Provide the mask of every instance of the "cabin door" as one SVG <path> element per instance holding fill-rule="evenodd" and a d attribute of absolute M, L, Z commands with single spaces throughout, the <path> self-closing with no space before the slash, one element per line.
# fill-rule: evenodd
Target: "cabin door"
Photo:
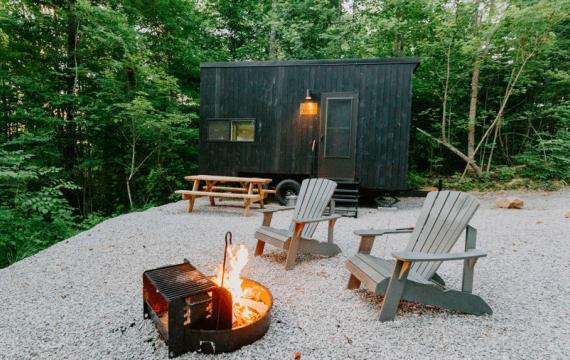
<path fill-rule="evenodd" d="M 323 93 L 321 99 L 320 138 L 318 169 L 318 176 L 336 179 L 355 180 L 355 162 L 357 123 L 358 95 L 354 92 L 340 92 L 338 93 Z"/>

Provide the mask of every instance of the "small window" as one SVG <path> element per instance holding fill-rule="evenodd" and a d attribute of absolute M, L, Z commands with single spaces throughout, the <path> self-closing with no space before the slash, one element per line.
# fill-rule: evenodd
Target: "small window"
<path fill-rule="evenodd" d="M 255 120 L 251 119 L 212 119 L 208 121 L 208 141 L 220 141 L 243 142 L 255 142 Z"/>
<path fill-rule="evenodd" d="M 253 142 L 255 139 L 255 120 L 232 120 L 231 140 L 235 142 Z"/>
<path fill-rule="evenodd" d="M 213 141 L 229 141 L 230 137 L 229 121 L 217 120 L 212 120 L 208 122 L 208 140 Z"/>

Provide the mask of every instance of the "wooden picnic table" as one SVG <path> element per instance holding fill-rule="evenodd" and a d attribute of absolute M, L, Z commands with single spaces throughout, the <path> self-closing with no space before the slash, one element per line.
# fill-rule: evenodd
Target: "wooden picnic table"
<path fill-rule="evenodd" d="M 264 186 L 271 183 L 272 179 L 264 178 L 205 175 L 194 175 L 183 178 L 188 181 L 193 181 L 193 186 L 192 190 L 177 190 L 176 193 L 182 195 L 183 200 L 189 200 L 188 212 L 191 213 L 194 206 L 195 198 L 208 196 L 211 205 L 215 207 L 215 198 L 243 199 L 244 209 L 244 215 L 248 216 L 251 205 L 256 202 L 259 202 L 261 208 L 264 208 L 264 201 L 268 194 L 274 192 L 274 190 L 265 189 Z M 200 186 L 203 181 L 205 185 L 201 188 Z M 221 182 L 225 186 L 218 186 Z M 227 184 L 237 184 L 230 186 Z"/>

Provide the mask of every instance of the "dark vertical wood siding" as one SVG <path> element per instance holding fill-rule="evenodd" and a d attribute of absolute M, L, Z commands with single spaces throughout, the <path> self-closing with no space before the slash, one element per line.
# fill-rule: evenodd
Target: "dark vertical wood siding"
<path fill-rule="evenodd" d="M 411 87 L 412 75 L 419 62 L 415 57 L 394 59 L 306 61 L 234 63 L 217 63 L 201 64 L 201 125 L 200 172 L 221 175 L 236 175 L 240 173 L 310 175 L 312 160 L 311 147 L 313 139 L 319 139 L 319 118 L 312 121 L 299 117 L 299 105 L 303 99 L 306 89 L 310 89 L 317 97 L 323 92 L 342 92 L 357 91 L 359 96 L 356 156 L 356 176 L 364 189 L 399 190 L 407 188 L 408 156 L 411 113 Z M 252 143 L 212 142 L 207 141 L 207 120 L 216 118 L 256 118 L 256 141 Z"/>

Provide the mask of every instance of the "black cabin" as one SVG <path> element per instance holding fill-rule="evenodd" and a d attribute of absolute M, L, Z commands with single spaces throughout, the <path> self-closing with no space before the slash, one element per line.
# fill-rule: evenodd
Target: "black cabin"
<path fill-rule="evenodd" d="M 272 177 L 275 182 L 288 178 L 298 180 L 311 176 L 359 182 L 362 189 L 393 191 L 407 189 L 408 156 L 412 97 L 412 76 L 419 63 L 419 58 L 389 58 L 382 59 L 282 61 L 218 63 L 201 63 L 200 144 L 200 172 L 219 175 Z"/>

